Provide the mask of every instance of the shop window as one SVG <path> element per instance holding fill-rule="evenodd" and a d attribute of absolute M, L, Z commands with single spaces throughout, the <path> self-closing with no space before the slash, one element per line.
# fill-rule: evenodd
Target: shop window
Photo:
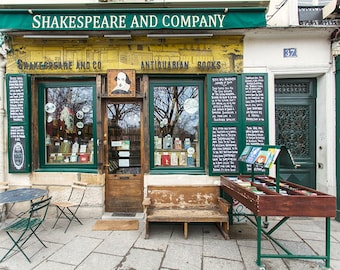
<path fill-rule="evenodd" d="M 168 173 L 169 171 L 178 172 L 186 172 L 191 171 L 202 172 L 204 168 L 203 137 L 203 85 L 202 81 L 189 80 L 191 81 L 171 82 L 153 82 L 149 85 L 151 90 L 150 97 L 150 124 L 151 130 L 150 135 L 151 147 L 151 171 Z"/>
<path fill-rule="evenodd" d="M 61 167 L 66 169 L 75 167 L 94 168 L 96 163 L 96 157 L 95 106 L 95 85 L 86 83 L 52 84 L 39 84 L 39 128 L 40 166 L 46 168 Z"/>

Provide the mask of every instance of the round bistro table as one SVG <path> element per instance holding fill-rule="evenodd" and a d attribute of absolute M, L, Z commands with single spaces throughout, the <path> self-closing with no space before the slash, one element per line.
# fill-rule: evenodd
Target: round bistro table
<path fill-rule="evenodd" d="M 48 192 L 47 190 L 35 188 L 19 188 L 21 189 L 17 189 L 5 191 L 0 193 L 0 204 L 7 203 L 11 203 L 13 204 L 19 202 L 29 201 L 45 196 Z"/>
<path fill-rule="evenodd" d="M 35 188 L 18 188 L 20 189 L 8 190 L 0 193 L 0 204 L 10 204 L 4 216 L 3 217 L 3 213 L 1 213 L 0 218 L 0 227 L 6 225 L 6 220 L 10 214 L 11 213 L 15 216 L 20 216 L 20 214 L 16 214 L 12 212 L 12 210 L 15 204 L 18 203 L 27 201 L 31 201 L 35 199 L 40 198 L 46 195 L 48 192 L 47 190 Z"/>

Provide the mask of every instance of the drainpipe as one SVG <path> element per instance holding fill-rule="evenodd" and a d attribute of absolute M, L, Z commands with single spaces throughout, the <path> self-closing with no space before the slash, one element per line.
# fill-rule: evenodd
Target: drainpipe
<path fill-rule="evenodd" d="M 5 85 L 6 63 L 6 59 L 1 53 L 0 56 L 0 178 L 3 182 L 6 178 L 5 170 L 6 154 L 6 138 L 5 134 L 6 126 L 6 112 L 5 105 L 6 107 L 5 100 L 6 96 L 5 95 Z"/>

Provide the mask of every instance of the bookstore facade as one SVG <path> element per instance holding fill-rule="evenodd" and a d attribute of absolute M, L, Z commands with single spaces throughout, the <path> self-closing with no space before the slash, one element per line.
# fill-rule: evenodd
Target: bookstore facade
<path fill-rule="evenodd" d="M 238 161 L 239 156 L 246 145 L 267 145 L 273 142 L 273 127 L 270 123 L 270 102 L 274 95 L 269 90 L 273 83 L 268 83 L 274 74 L 267 72 L 267 68 L 245 68 L 245 46 L 244 42 L 246 30 L 266 28 L 265 8 L 244 8 L 183 10 L 180 14 L 174 9 L 98 10 L 95 16 L 87 10 L 34 10 L 30 14 L 26 10 L 2 13 L 1 24 L 17 31 L 8 30 L 3 33 L 9 47 L 6 63 L 6 88 L 9 178 L 21 179 L 16 185 L 28 183 L 48 188 L 51 194 L 58 194 L 61 188 L 76 180 L 86 181 L 90 186 L 86 204 L 94 216 L 103 214 L 99 209 L 109 212 L 141 212 L 145 186 L 152 184 L 218 184 L 220 175 L 246 173 L 250 168 Z"/>

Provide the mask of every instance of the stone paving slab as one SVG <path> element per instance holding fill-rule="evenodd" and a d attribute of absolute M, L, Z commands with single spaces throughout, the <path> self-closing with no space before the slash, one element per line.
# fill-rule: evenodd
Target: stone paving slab
<path fill-rule="evenodd" d="M 150 227 L 150 239 L 144 239 L 144 223 L 141 218 L 139 230 L 129 231 L 91 231 L 96 220 L 92 219 L 83 220 L 84 225 L 72 224 L 68 231 L 64 233 L 66 222 L 61 222 L 52 230 L 53 220 L 49 219 L 39 231 L 39 234 L 48 248 L 45 248 L 34 238 L 25 245 L 25 250 L 33 263 L 29 263 L 21 253 L 11 254 L 7 260 L 0 264 L 0 270 L 40 270 L 44 269 L 55 270 L 67 270 L 71 269 L 90 270 L 94 269 L 103 270 L 175 270 L 208 270 L 215 269 L 249 270 L 260 269 L 256 264 L 257 252 L 257 243 L 256 228 L 248 222 L 232 225 L 230 233 L 230 240 L 225 240 L 215 225 L 207 223 L 189 224 L 188 240 L 183 238 L 183 224 L 157 223 L 152 223 Z M 287 221 L 282 228 L 275 232 L 285 246 L 297 253 L 318 254 L 324 255 L 325 250 L 324 235 L 324 219 L 292 219 Z M 310 270 L 325 269 L 324 264 L 321 260 L 298 260 L 277 258 L 273 259 L 266 258 L 261 260 L 267 270 Z M 340 222 L 332 220 L 331 225 L 331 270 L 340 269 Z M 262 235 L 262 253 L 271 254 L 283 252 L 276 246 Z M 5 232 L 0 232 L 0 256 L 4 255 L 11 244 Z M 270 219 L 270 224 L 279 219 Z"/>
<path fill-rule="evenodd" d="M 150 270 L 154 270 L 159 269 L 162 264 L 162 260 L 164 255 L 164 253 L 159 251 L 140 249 L 134 248 L 129 251 L 128 255 L 125 260 L 123 260 L 117 269 L 131 269 Z"/>
<path fill-rule="evenodd" d="M 62 263 L 69 264 L 76 266 L 80 264 L 94 249 L 100 245 L 101 241 L 100 239 L 78 236 L 68 243 L 62 248 L 60 249 L 51 256 L 49 258 L 50 261 L 58 262 Z"/>
<path fill-rule="evenodd" d="M 100 253 L 96 252 L 93 252 L 75 269 L 80 270 L 109 270 L 114 269 L 120 264 L 124 257 L 107 254 Z"/>
<path fill-rule="evenodd" d="M 203 257 L 202 250 L 202 246 L 196 245 L 192 245 L 189 240 L 188 243 L 184 244 L 179 242 L 177 243 L 173 242 L 168 245 L 162 265 L 163 267 L 171 269 L 185 270 L 189 269 L 194 270 L 200 270 Z"/>

